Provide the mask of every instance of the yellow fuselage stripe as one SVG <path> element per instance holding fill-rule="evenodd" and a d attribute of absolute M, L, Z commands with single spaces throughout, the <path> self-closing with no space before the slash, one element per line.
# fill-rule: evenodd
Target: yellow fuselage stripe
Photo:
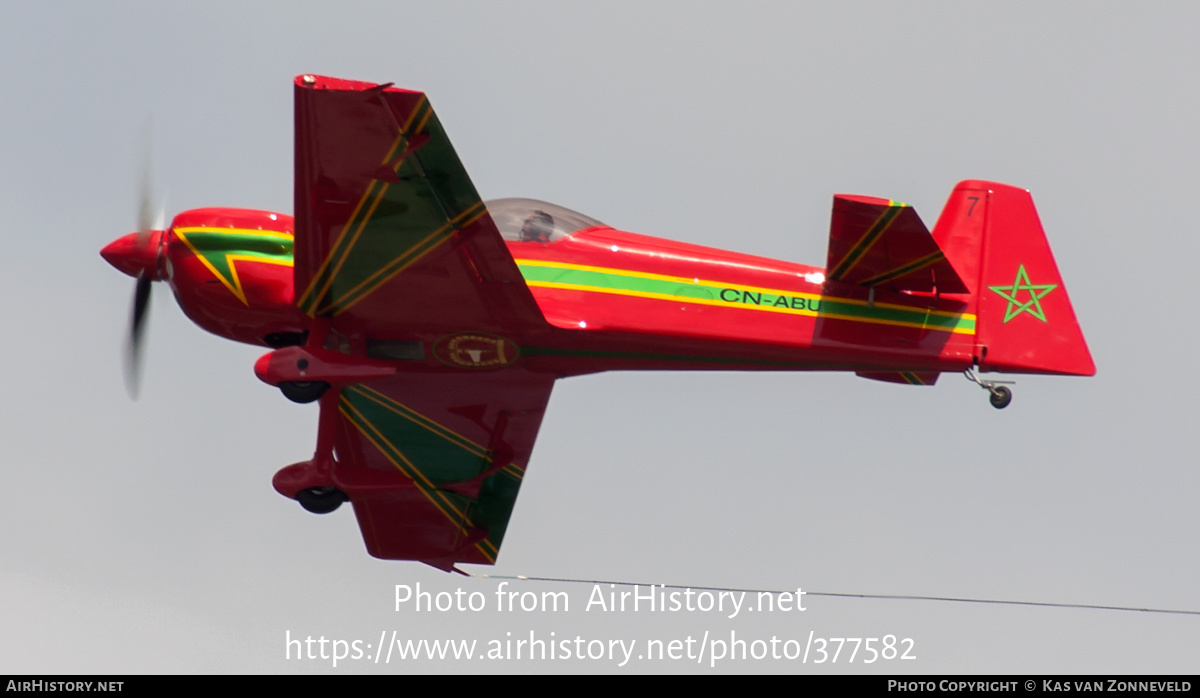
<path fill-rule="evenodd" d="M 515 259 L 517 265 L 571 269 L 637 278 L 675 282 L 696 287 L 708 287 L 717 286 L 741 292 L 761 293 L 765 295 L 797 297 L 821 301 L 827 299 L 831 301 L 864 307 L 874 307 L 913 312 L 923 312 L 944 317 L 975 321 L 976 315 L 968 313 L 959 313 L 881 302 L 871 304 L 866 301 L 844 297 L 826 296 L 816 293 L 729 283 L 713 280 L 674 276 L 603 267 L 529 259 Z M 548 282 L 526 281 L 531 288 L 538 286 L 584 290 L 622 295 L 629 295 L 666 300 L 675 300 L 728 307 L 734 304 L 728 302 L 682 296 L 649 293 L 601 287 L 588 287 Z M 746 306 L 751 309 L 770 310 L 774 312 L 785 312 L 782 308 Z M 817 315 L 812 311 L 788 310 L 795 314 Z"/>

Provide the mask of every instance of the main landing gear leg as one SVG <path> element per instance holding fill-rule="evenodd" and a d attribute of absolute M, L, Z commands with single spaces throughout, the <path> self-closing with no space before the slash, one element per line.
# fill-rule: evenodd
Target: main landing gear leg
<path fill-rule="evenodd" d="M 348 499 L 348 494 L 340 489 L 334 481 L 335 460 L 333 451 L 338 422 L 340 393 L 343 387 L 395 375 L 397 367 L 388 362 L 325 348 L 330 333 L 329 318 L 316 317 L 310 328 L 306 345 L 279 348 L 259 358 L 255 365 L 255 374 L 267 384 L 279 387 L 288 399 L 301 403 L 318 402 L 320 410 L 316 451 L 312 460 L 290 465 L 277 472 L 273 481 L 276 490 L 286 497 L 295 499 L 308 511 L 321 514 L 333 511 Z"/>
<path fill-rule="evenodd" d="M 330 390 L 331 386 L 322 380 L 303 383 L 281 383 L 279 387 L 287 398 L 296 402 L 305 403 L 319 400 L 319 419 L 316 449 L 313 460 L 331 479 L 334 462 L 333 447 L 340 390 Z M 346 494 L 332 485 L 309 488 L 296 493 L 296 499 L 305 510 L 317 514 L 329 513 L 339 508 L 348 498 Z M 307 338 L 307 346 L 323 349 L 330 331 L 330 320 L 326 317 L 317 317 L 314 321 Z"/>
<path fill-rule="evenodd" d="M 1002 409 L 1008 406 L 1012 400 L 1012 391 L 1002 384 L 1013 384 L 1015 381 L 987 380 L 980 379 L 974 368 L 972 367 L 965 370 L 964 374 L 967 379 L 975 383 L 986 390 L 990 393 L 989 400 L 992 406 L 998 409 Z"/>
<path fill-rule="evenodd" d="M 333 473 L 336 464 L 333 453 L 337 422 L 339 396 L 340 390 L 328 389 L 319 398 L 320 411 L 316 449 L 311 460 L 290 465 L 277 472 L 273 479 L 273 485 L 280 494 L 296 500 L 305 510 L 317 514 L 326 514 L 338 509 L 342 503 L 349 501 L 348 496 L 335 485 Z"/>
<path fill-rule="evenodd" d="M 334 463 L 333 446 L 338 410 L 339 390 L 328 390 L 320 398 L 320 408 L 316 450 L 313 461 L 331 482 Z M 338 508 L 344 502 L 349 500 L 346 494 L 332 485 L 328 485 L 308 488 L 297 493 L 295 498 L 306 511 L 318 514 L 330 513 Z"/>

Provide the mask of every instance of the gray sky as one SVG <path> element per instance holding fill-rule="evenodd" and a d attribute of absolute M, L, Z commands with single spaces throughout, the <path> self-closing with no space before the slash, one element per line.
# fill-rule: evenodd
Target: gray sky
<path fill-rule="evenodd" d="M 141 401 L 125 398 L 120 357 L 133 283 L 100 260 L 98 248 L 135 227 L 141 128 L 152 117 L 155 180 L 169 211 L 216 205 L 292 209 L 292 76 L 307 71 L 425 89 L 483 197 L 534 196 L 574 208 L 622 229 L 812 264 L 823 263 L 832 193 L 862 193 L 910 202 L 931 226 L 955 181 L 994 178 L 1031 189 L 1099 370 L 1097 378 L 1019 377 L 1012 407 L 997 413 L 978 388 L 951 374 L 930 390 L 883 384 L 839 374 L 609 374 L 557 384 L 495 573 L 846 593 L 929 595 L 1200 610 L 1195 436 L 1197 380 L 1186 359 L 1200 340 L 1189 306 L 1200 245 L 1193 220 L 1200 100 L 1195 90 L 1197 8 L 1181 3 L 1003 3 L 614 3 L 155 3 L 7 2 L 0 28 L 0 208 L 8 252 L 0 262 L 8 335 L 0 351 L 8 376 L 0 423 L 8 495 L 0 517 L 0 672 L 1195 672 L 1196 616 L 807 597 L 805 613 L 603 613 L 585 610 L 591 587 L 525 583 L 518 591 L 566 590 L 570 612 L 509 614 L 494 609 L 496 581 L 449 576 L 417 564 L 377 561 L 366 554 L 349 507 L 325 518 L 309 515 L 270 488 L 275 470 L 312 454 L 317 408 L 293 405 L 252 376 L 259 349 L 228 343 L 191 325 L 162 287 L 156 288 Z M 709 638 L 912 637 L 916 660 L 817 664 L 795 661 L 547 660 L 398 662 L 287 660 L 286 635 L 376 643 L 394 630 L 399 638 L 490 641 L 520 638 L 646 641 Z M 393 611 L 393 586 L 421 584 L 424 591 L 482 591 L 490 604 L 481 613 Z"/>

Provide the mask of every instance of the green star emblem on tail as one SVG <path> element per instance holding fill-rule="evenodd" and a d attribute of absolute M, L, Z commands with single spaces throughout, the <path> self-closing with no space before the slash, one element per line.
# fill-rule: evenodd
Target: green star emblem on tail
<path fill-rule="evenodd" d="M 1008 302 L 1003 321 L 1004 325 L 1025 311 L 1042 322 L 1047 322 L 1039 300 L 1058 287 L 1057 283 L 1040 285 L 1032 284 L 1023 264 L 1018 269 L 1014 282 L 1011 286 L 989 286 L 990 290 L 998 294 Z M 1018 294 L 1024 290 L 1030 295 L 1027 301 L 1019 301 Z"/>

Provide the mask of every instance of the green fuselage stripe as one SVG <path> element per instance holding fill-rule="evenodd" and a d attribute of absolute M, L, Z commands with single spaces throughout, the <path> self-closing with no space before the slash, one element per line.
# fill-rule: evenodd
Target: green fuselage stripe
<path fill-rule="evenodd" d="M 870 305 L 864 301 L 799 292 L 767 289 L 702 280 L 681 279 L 619 270 L 609 270 L 518 260 L 518 265 L 528 285 L 534 288 L 552 288 L 632 296 L 666 301 L 691 303 L 743 309 L 922 328 L 964 334 L 975 334 L 975 319 L 973 315 L 906 307 L 881 303 Z"/>

